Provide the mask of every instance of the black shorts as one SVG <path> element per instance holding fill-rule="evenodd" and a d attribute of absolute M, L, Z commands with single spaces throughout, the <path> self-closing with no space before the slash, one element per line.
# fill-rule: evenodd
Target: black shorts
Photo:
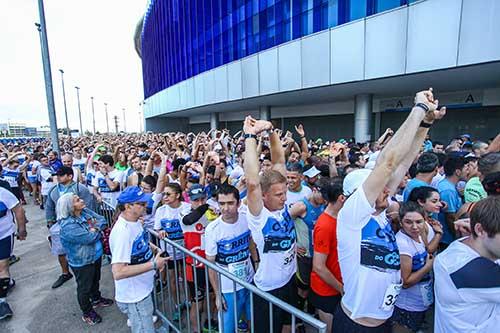
<path fill-rule="evenodd" d="M 212 290 L 210 282 L 205 279 L 205 268 L 194 268 L 193 281 L 187 281 L 191 299 L 192 301 L 196 301 L 196 300 L 200 301 L 204 299 L 206 295 L 206 289 L 208 285 L 210 293 Z M 193 270 L 193 266 L 188 266 L 185 268 Z M 196 285 L 195 282 L 193 282 L 196 281 Z"/>
<path fill-rule="evenodd" d="M 0 260 L 8 259 L 12 255 L 14 244 L 14 234 L 13 234 L 1 239 L 0 240 Z"/>
<path fill-rule="evenodd" d="M 391 333 L 392 329 L 388 320 L 383 324 L 379 326 L 375 327 L 367 327 L 359 324 L 355 322 L 345 313 L 340 303 L 335 312 L 334 317 L 332 330 L 333 332 L 354 333 Z"/>
<path fill-rule="evenodd" d="M 420 330 L 425 320 L 426 311 L 416 312 L 418 311 L 408 311 L 394 306 L 394 312 L 392 318 L 391 316 L 391 321 L 399 324 L 400 325 L 405 327 L 414 332 L 416 332 Z"/>
<path fill-rule="evenodd" d="M 183 261 L 182 259 L 179 259 L 175 260 L 168 260 L 167 265 L 167 267 L 170 271 L 171 270 L 177 269 L 178 272 L 182 272 L 183 266 Z M 175 267 L 176 265 L 176 269 Z"/>
<path fill-rule="evenodd" d="M 253 311 L 255 320 L 254 324 L 255 328 L 254 332 L 270 332 L 269 317 L 270 319 L 269 308 L 269 302 L 255 294 L 254 293 Z M 267 292 L 292 306 L 298 308 L 298 296 L 295 276 L 292 276 L 290 280 L 283 286 L 277 289 L 276 289 Z M 291 325 L 291 315 L 280 308 L 276 306 L 273 306 L 273 332 L 281 332 L 283 325 Z"/>
<path fill-rule="evenodd" d="M 340 304 L 341 296 L 340 294 L 331 296 L 322 296 L 315 293 L 312 289 L 309 291 L 308 298 L 309 300 L 314 307 L 326 313 L 334 315 L 337 307 Z"/>
<path fill-rule="evenodd" d="M 297 285 L 300 289 L 304 290 L 308 290 L 310 285 L 310 277 L 312 270 L 312 258 L 310 257 L 305 257 L 297 256 L 297 270 L 296 274 L 297 280 Z"/>

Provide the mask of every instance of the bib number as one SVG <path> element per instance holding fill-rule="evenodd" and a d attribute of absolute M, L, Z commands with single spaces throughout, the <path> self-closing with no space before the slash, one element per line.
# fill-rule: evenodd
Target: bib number
<path fill-rule="evenodd" d="M 386 290 L 384 297 L 383 302 L 381 306 L 383 310 L 387 311 L 391 311 L 393 308 L 396 302 L 398 296 L 402 288 L 402 284 L 390 284 Z"/>
<path fill-rule="evenodd" d="M 295 247 L 293 247 L 286 252 L 285 253 L 284 262 L 284 266 L 287 266 L 294 262 L 295 256 Z"/>
<path fill-rule="evenodd" d="M 228 269 L 230 273 L 234 275 L 238 278 L 243 279 L 246 277 L 247 269 L 247 260 L 246 260 L 242 262 L 231 263 L 228 265 Z"/>
<path fill-rule="evenodd" d="M 428 283 L 420 285 L 419 287 L 423 301 L 424 306 L 429 307 L 434 302 L 434 298 L 432 284 L 430 281 Z"/>

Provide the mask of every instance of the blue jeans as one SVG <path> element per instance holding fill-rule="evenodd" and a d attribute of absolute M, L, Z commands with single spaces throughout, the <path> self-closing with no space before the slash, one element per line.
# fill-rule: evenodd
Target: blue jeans
<path fill-rule="evenodd" d="M 153 321 L 153 316 L 154 310 L 153 301 L 150 293 L 147 297 L 140 301 L 135 303 L 125 303 L 117 302 L 117 305 L 121 312 L 127 315 L 131 323 L 131 327 L 132 333 L 154 333 L 155 329 Z"/>
<path fill-rule="evenodd" d="M 235 293 L 223 293 L 223 297 L 225 298 L 227 307 L 227 311 L 222 312 L 223 318 L 223 323 L 224 333 L 235 333 L 234 311 L 235 312 L 234 306 L 234 302 L 233 298 Z M 237 320 L 241 319 L 243 312 L 246 319 L 250 319 L 251 312 L 250 311 L 250 295 L 248 290 L 243 288 L 237 291 L 236 292 Z"/>

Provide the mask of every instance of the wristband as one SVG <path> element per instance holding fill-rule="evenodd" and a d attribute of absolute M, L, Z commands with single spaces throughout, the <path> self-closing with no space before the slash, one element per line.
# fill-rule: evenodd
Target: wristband
<path fill-rule="evenodd" d="M 420 127 L 425 128 L 429 128 L 433 125 L 431 123 L 427 123 L 423 121 L 422 120 L 419 126 Z"/>
<path fill-rule="evenodd" d="M 245 140 L 251 138 L 255 139 L 256 141 L 257 139 L 257 135 L 253 134 L 249 134 L 245 133 L 243 137 L 244 137 Z"/>
<path fill-rule="evenodd" d="M 152 269 L 155 271 L 157 270 L 157 264 L 155 260 L 153 258 L 152 264 L 153 262 L 152 266 L 153 265 Z"/>
<path fill-rule="evenodd" d="M 429 111 L 429 107 L 426 104 L 422 103 L 418 103 L 414 106 L 417 107 L 419 107 L 423 109 L 426 113 L 427 112 Z"/>

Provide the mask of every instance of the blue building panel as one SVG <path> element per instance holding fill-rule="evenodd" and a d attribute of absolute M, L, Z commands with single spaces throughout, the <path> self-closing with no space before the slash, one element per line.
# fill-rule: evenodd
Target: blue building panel
<path fill-rule="evenodd" d="M 414 0 L 151 0 L 144 19 L 142 35 L 142 58 L 144 97 L 147 98 L 171 86 L 209 70 L 292 40 L 354 20 L 405 5 Z"/>

